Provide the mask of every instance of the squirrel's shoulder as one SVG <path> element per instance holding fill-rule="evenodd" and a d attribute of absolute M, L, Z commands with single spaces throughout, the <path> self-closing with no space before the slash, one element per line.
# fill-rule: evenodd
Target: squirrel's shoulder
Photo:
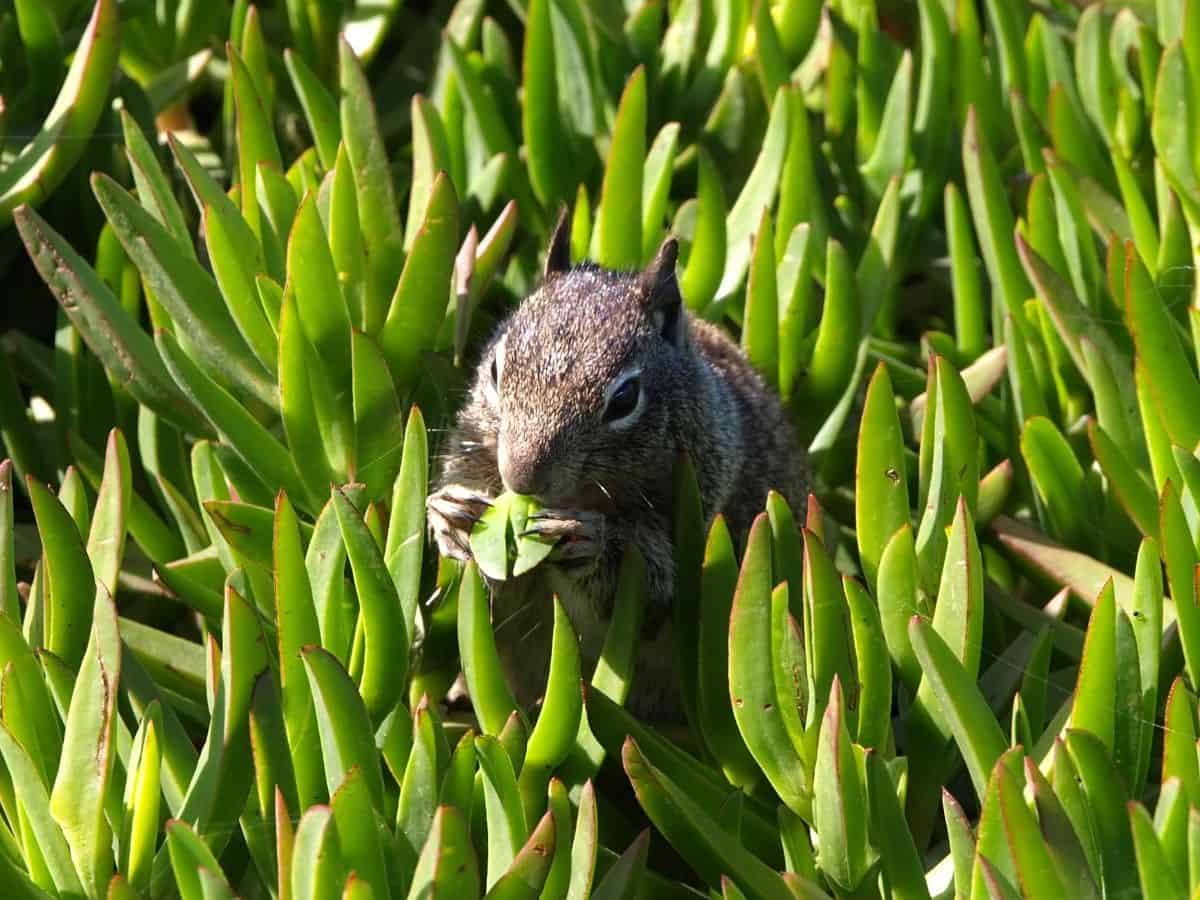
<path fill-rule="evenodd" d="M 736 415 L 740 421 L 741 453 L 733 492 L 723 510 L 731 524 L 739 528 L 748 527 L 753 516 L 761 510 L 769 489 L 779 490 L 793 505 L 802 499 L 807 489 L 807 468 L 805 455 L 797 439 L 791 422 L 777 393 L 754 368 L 740 347 L 726 331 L 715 324 L 692 317 L 689 322 L 693 346 L 698 356 L 708 364 L 727 390 L 733 406 L 710 411 L 715 416 Z"/>
<path fill-rule="evenodd" d="M 758 400 L 779 405 L 774 392 L 751 364 L 740 347 L 726 331 L 717 325 L 696 317 L 689 317 L 689 331 L 692 345 L 699 358 L 711 366 L 718 376 L 733 392 L 742 401 L 758 406 Z"/>

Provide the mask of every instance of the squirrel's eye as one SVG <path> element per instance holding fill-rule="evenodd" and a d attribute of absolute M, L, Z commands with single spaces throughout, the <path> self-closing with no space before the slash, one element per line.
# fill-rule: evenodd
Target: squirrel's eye
<path fill-rule="evenodd" d="M 604 422 L 611 423 L 626 418 L 636 410 L 640 396 L 640 379 L 636 376 L 626 380 L 614 391 L 609 401 L 604 414 Z"/>

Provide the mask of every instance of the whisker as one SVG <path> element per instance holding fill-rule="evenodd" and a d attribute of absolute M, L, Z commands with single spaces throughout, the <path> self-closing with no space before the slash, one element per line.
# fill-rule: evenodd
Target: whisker
<path fill-rule="evenodd" d="M 601 491 L 610 502 L 614 502 L 613 498 L 611 493 L 599 479 L 593 478 L 592 481 Z"/>

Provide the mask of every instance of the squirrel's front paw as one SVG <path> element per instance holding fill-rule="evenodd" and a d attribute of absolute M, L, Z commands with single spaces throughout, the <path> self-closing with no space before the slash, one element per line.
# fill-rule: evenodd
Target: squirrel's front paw
<path fill-rule="evenodd" d="M 574 510 L 544 509 L 529 516 L 524 534 L 537 536 L 558 541 L 549 558 L 553 561 L 573 566 L 593 562 L 603 551 L 605 535 L 605 520 L 603 515 L 597 512 Z"/>
<path fill-rule="evenodd" d="M 469 541 L 472 530 L 486 509 L 492 505 L 491 499 L 482 493 L 462 485 L 452 484 L 444 487 L 428 497 L 426 501 L 427 520 L 441 555 L 466 562 L 472 558 Z"/>

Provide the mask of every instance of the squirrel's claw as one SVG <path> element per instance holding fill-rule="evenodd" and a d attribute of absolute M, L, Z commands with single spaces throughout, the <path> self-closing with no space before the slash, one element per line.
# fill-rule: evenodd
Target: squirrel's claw
<path fill-rule="evenodd" d="M 578 561 L 599 557 L 604 545 L 605 527 L 603 515 L 595 512 L 545 509 L 529 516 L 528 526 L 522 536 L 536 536 L 557 541 L 550 558 L 555 561 Z"/>
<path fill-rule="evenodd" d="M 468 562 L 472 558 L 469 543 L 470 533 L 484 510 L 492 505 L 491 499 L 473 489 L 460 485 L 452 484 L 444 487 L 428 497 L 426 501 L 427 520 L 440 552 L 444 556 Z"/>

